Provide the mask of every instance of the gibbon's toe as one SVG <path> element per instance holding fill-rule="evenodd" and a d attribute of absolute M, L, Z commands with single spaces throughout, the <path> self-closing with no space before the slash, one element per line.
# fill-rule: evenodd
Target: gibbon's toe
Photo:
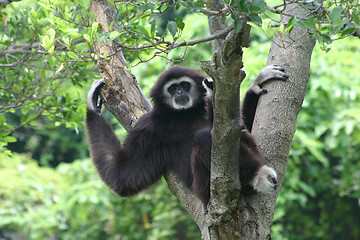
<path fill-rule="evenodd" d="M 268 192 L 277 189 L 277 175 L 274 169 L 265 165 L 258 170 L 258 171 L 256 175 L 250 184 L 251 184 L 256 191 L 261 192 Z"/>

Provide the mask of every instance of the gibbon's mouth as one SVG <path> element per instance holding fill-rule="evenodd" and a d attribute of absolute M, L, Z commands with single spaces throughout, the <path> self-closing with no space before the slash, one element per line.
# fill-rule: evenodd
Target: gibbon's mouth
<path fill-rule="evenodd" d="M 189 101 L 189 97 L 187 96 L 179 96 L 181 97 L 177 97 L 175 100 L 175 103 L 179 105 L 186 105 Z"/>

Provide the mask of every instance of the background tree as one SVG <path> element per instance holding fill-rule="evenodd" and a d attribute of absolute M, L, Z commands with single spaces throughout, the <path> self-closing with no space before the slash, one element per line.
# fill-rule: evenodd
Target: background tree
<path fill-rule="evenodd" d="M 261 99 L 254 128 L 256 137 L 270 162 L 276 168 L 282 182 L 298 111 L 302 102 L 309 71 L 310 58 L 315 38 L 326 50 L 333 39 L 342 38 L 357 31 L 359 22 L 356 2 L 337 5 L 327 0 L 321 5 L 315 3 L 307 4 L 286 2 L 277 6 L 268 7 L 263 1 L 217 2 L 205 3 L 201 1 L 190 2 L 186 1 L 171 4 L 134 1 L 125 5 L 121 1 L 112 5 L 105 1 L 94 1 L 91 6 L 80 1 L 75 8 L 63 3 L 48 5 L 40 3 L 43 11 L 32 11 L 28 21 L 23 21 L 22 26 L 26 29 L 36 29 L 36 35 L 26 34 L 22 31 L 3 35 L 4 76 L 6 81 L 3 90 L 14 89 L 18 86 L 25 91 L 12 98 L 10 90 L 4 98 L 4 111 L 11 111 L 16 114 L 16 109 L 22 109 L 20 114 L 29 115 L 19 120 L 19 125 L 24 125 L 44 113 L 51 117 L 70 119 L 68 126 L 77 127 L 78 122 L 74 116 L 75 111 L 70 92 L 63 90 L 67 96 L 60 98 L 61 90 L 50 83 L 67 84 L 61 80 L 66 76 L 89 76 L 87 62 L 94 61 L 98 63 L 100 73 L 107 83 L 107 88 L 103 93 L 107 106 L 126 128 L 130 128 L 139 116 L 150 107 L 132 76 L 128 71 L 128 63 L 138 58 L 143 63 L 158 56 L 174 62 L 185 60 L 191 46 L 212 40 L 213 61 L 202 64 L 204 70 L 216 80 L 215 101 L 218 95 L 231 97 L 227 101 L 215 102 L 216 122 L 214 126 L 214 149 L 220 149 L 213 156 L 212 176 L 227 176 L 220 181 L 212 177 L 212 198 L 209 214 L 204 214 L 200 205 L 189 192 L 184 192 L 181 186 L 177 185 L 174 176 L 167 176 L 169 185 L 196 221 L 202 232 L 204 238 L 225 239 L 224 234 L 229 234 L 228 239 L 237 238 L 239 234 L 249 239 L 264 239 L 269 237 L 275 203 L 277 196 L 273 195 L 270 201 L 267 196 L 257 195 L 249 199 L 238 196 L 239 188 L 238 184 L 228 184 L 237 182 L 237 173 L 226 175 L 221 173 L 220 168 L 225 172 L 231 172 L 233 164 L 232 159 L 223 156 L 232 156 L 224 146 L 236 146 L 230 149 L 236 151 L 237 133 L 233 136 L 224 134 L 232 130 L 236 119 L 223 113 L 236 105 L 239 96 L 238 87 L 244 75 L 240 73 L 242 54 L 242 46 L 248 46 L 249 29 L 246 23 L 270 36 L 270 30 L 276 27 L 278 31 L 269 55 L 268 63 L 278 63 L 286 66 L 290 79 L 285 83 L 272 83 L 266 87 L 270 92 Z M 180 39 L 185 26 L 180 9 L 187 9 L 205 14 L 209 18 L 210 36 L 197 39 Z M 48 66 L 41 72 L 30 68 L 30 75 L 26 78 L 26 74 L 19 79 L 14 78 L 12 71 L 28 65 L 30 60 L 34 63 L 32 67 Z M 167 31 L 160 33 L 157 20 L 166 15 L 167 12 L 179 9 L 180 13 L 166 24 Z M 7 116 L 2 117 L 3 136 L 8 136 L 15 128 L 6 124 Z M 281 22 L 261 21 L 260 14 L 270 19 L 282 14 Z M 38 22 L 41 17 L 58 24 L 51 27 Z M 171 51 L 182 47 L 185 54 L 172 56 Z M 34 76 L 39 73 L 44 83 L 33 82 Z M 25 46 L 17 45 L 17 41 L 28 42 L 29 40 L 35 43 Z M 14 141 L 13 137 L 4 137 L 4 142 Z M 41 37 L 41 49 L 37 38 L 38 32 Z M 74 84 L 80 84 L 79 78 L 74 77 Z M 16 47 L 21 52 L 8 52 Z M 94 14 L 86 15 L 89 8 Z M 238 220 L 242 229 L 237 231 Z M 48 86 L 53 92 L 46 92 Z M 308 39 L 308 34 L 314 38 Z M 237 111 L 236 107 L 230 111 Z"/>

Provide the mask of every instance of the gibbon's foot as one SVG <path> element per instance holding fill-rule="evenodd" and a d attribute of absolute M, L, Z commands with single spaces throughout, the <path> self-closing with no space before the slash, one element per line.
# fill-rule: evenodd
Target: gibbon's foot
<path fill-rule="evenodd" d="M 282 67 L 278 65 L 269 65 L 264 68 L 259 74 L 255 80 L 250 87 L 251 90 L 258 95 L 260 95 L 264 93 L 267 93 L 267 90 L 261 88 L 261 85 L 266 82 L 266 81 L 275 79 L 280 80 L 286 80 L 289 76 L 283 72 L 286 70 Z"/>
<path fill-rule="evenodd" d="M 274 169 L 265 165 L 258 170 L 258 171 L 256 175 L 252 181 L 250 183 L 257 192 L 268 192 L 277 189 L 277 175 Z"/>
<path fill-rule="evenodd" d="M 97 80 L 95 81 L 94 81 L 88 93 L 87 102 L 87 107 L 92 110 L 98 113 L 102 112 L 101 111 L 102 104 L 102 100 L 99 96 L 99 92 L 101 88 L 104 84 L 104 81 L 102 80 Z"/>

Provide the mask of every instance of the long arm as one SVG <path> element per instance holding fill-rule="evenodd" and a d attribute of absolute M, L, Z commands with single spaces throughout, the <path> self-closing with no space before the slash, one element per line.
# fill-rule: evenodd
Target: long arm
<path fill-rule="evenodd" d="M 258 102 L 260 95 L 267 92 L 267 90 L 261 88 L 261 85 L 267 81 L 272 80 L 286 80 L 288 77 L 288 75 L 284 73 L 285 69 L 277 65 L 271 65 L 264 68 L 259 74 L 246 93 L 244 100 L 241 107 L 242 116 L 242 120 L 246 127 L 249 132 L 251 132 L 254 119 Z"/>
<path fill-rule="evenodd" d="M 155 149 L 149 152 L 150 143 L 153 142 L 150 135 L 142 134 L 142 136 L 136 136 L 142 132 L 129 133 L 126 144 L 123 148 L 120 142 L 109 125 L 100 114 L 101 104 L 97 105 L 98 91 L 102 84 L 101 82 L 95 82 L 92 87 L 89 93 L 86 122 L 86 126 L 92 159 L 100 176 L 107 186 L 120 196 L 131 196 L 148 187 L 157 181 L 162 175 L 166 165 L 160 161 L 155 161 L 159 156 L 154 153 Z"/>

